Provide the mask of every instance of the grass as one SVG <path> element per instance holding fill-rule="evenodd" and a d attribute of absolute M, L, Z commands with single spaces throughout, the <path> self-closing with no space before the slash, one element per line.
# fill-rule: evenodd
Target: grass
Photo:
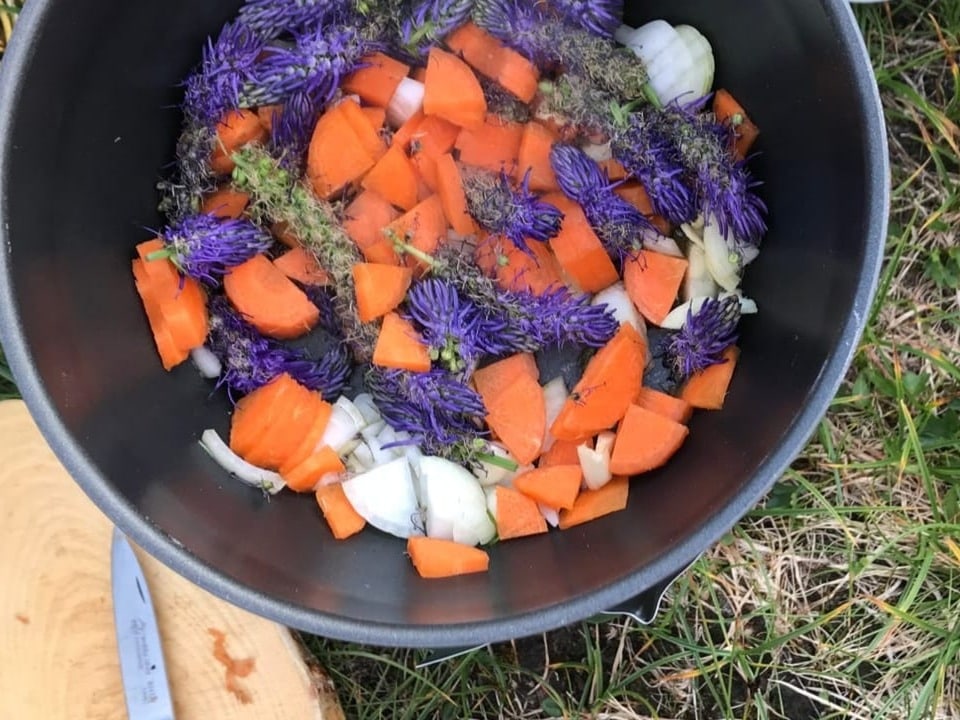
<path fill-rule="evenodd" d="M 617 718 L 876 719 L 960 718 L 960 295 L 960 251 L 953 237 L 960 218 L 960 136 L 956 124 L 960 115 L 960 0 L 904 1 L 856 9 L 872 55 L 888 121 L 893 170 L 893 208 L 880 290 L 852 369 L 813 440 L 765 500 L 673 586 L 656 622 L 649 628 L 618 620 L 587 621 L 540 636 L 494 645 L 422 670 L 423 652 L 379 649 L 307 637 L 307 642 L 335 680 L 348 718 Z M 0 394 L 9 388 L 0 358 Z"/>

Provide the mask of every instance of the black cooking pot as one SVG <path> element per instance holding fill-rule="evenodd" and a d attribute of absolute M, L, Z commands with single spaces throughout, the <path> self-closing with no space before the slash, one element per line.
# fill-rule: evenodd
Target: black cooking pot
<path fill-rule="evenodd" d="M 715 46 L 719 85 L 730 88 L 762 129 L 754 171 L 764 182 L 771 226 L 760 256 L 747 273 L 745 289 L 761 310 L 742 324 L 742 357 L 724 410 L 695 414 L 688 443 L 666 469 L 632 481 L 628 510 L 580 527 L 491 547 L 490 573 L 441 581 L 419 580 L 405 557 L 403 542 L 370 529 L 345 543 L 332 541 L 312 498 L 287 494 L 268 499 L 224 475 L 197 444 L 204 427 L 227 431 L 229 405 L 187 362 L 168 374 L 160 368 L 130 273 L 133 246 L 157 226 L 155 182 L 172 155 L 180 121 L 178 83 L 196 62 L 204 39 L 236 12 L 240 0 L 29 0 L 3 65 L 0 90 L 0 337 L 28 406 L 59 458 L 102 510 L 153 555 L 197 584 L 251 611 L 320 635 L 383 645 L 447 647 L 530 635 L 616 607 L 641 608 L 655 604 L 661 587 L 727 531 L 761 498 L 804 445 L 837 389 L 864 325 L 881 261 L 888 205 L 888 171 L 883 119 L 869 62 L 851 12 L 843 0 L 666 0 L 629 3 L 628 23 L 636 25 L 657 16 L 700 27 Z"/>

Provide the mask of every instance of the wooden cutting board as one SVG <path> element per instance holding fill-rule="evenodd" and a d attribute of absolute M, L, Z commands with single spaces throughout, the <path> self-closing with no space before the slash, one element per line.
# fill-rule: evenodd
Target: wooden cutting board
<path fill-rule="evenodd" d="M 126 716 L 114 635 L 110 579 L 110 547 L 112 524 L 82 492 L 50 450 L 21 401 L 0 402 L 0 718 L 22 720 L 122 720 Z M 139 549 L 138 554 L 151 590 L 161 632 L 177 720 L 339 720 L 343 718 L 331 681 L 320 667 L 306 660 L 302 647 L 288 629 L 223 602 L 179 576 Z"/>

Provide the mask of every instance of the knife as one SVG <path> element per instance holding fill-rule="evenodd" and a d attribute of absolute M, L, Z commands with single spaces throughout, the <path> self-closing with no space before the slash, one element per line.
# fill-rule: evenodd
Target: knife
<path fill-rule="evenodd" d="M 111 577 L 116 635 L 125 699 L 129 720 L 174 720 L 173 706 L 165 668 L 161 643 L 154 610 L 145 577 L 131 545 L 121 531 L 114 527 L 111 550 Z"/>

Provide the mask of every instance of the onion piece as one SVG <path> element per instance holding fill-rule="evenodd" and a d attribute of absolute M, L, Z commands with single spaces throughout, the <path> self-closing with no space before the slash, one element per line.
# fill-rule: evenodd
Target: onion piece
<path fill-rule="evenodd" d="M 688 25 L 676 25 L 675 29 L 685 43 L 691 56 L 700 79 L 699 88 L 699 93 L 701 97 L 709 93 L 713 85 L 716 66 L 712 46 L 705 36 L 695 27 Z"/>
<path fill-rule="evenodd" d="M 405 76 L 400 82 L 386 109 L 386 119 L 388 124 L 394 128 L 399 128 L 411 117 L 422 108 L 425 88 L 423 83 Z"/>
<path fill-rule="evenodd" d="M 707 267 L 705 251 L 699 246 L 692 244 L 688 247 L 688 267 L 685 276 L 681 296 L 684 301 L 690 300 L 694 297 L 715 297 L 719 291 L 719 287 L 709 272 Z"/>
<path fill-rule="evenodd" d="M 350 455 L 348 459 L 352 459 L 357 462 L 363 471 L 371 469 L 378 465 L 376 461 L 372 450 L 368 443 L 361 441 Z"/>
<path fill-rule="evenodd" d="M 213 379 L 219 377 L 222 371 L 222 365 L 220 360 L 210 348 L 204 345 L 195 348 L 190 351 L 191 359 L 202 377 L 206 379 Z"/>
<path fill-rule="evenodd" d="M 646 322 L 636 309 L 625 288 L 623 282 L 618 282 L 596 294 L 590 304 L 605 304 L 612 312 L 619 324 L 630 323 L 643 339 L 646 350 L 645 365 L 651 361 L 652 357 L 649 345 Z"/>
<path fill-rule="evenodd" d="M 426 527 L 428 536 L 440 538 L 471 546 L 488 542 L 496 535 L 496 529 L 487 512 L 487 498 L 479 481 L 462 466 L 440 457 L 424 456 L 420 462 L 420 480 L 426 514 Z"/>
<path fill-rule="evenodd" d="M 344 454 L 343 450 L 349 442 L 353 440 L 366 425 L 362 415 L 353 403 L 342 396 L 334 403 L 329 421 L 318 446 L 328 445 L 340 455 Z"/>
<path fill-rule="evenodd" d="M 677 243 L 673 238 L 659 234 L 658 232 L 648 232 L 643 233 L 643 245 L 646 249 L 674 257 L 683 258 L 684 254 Z"/>
<path fill-rule="evenodd" d="M 696 314 L 708 298 L 707 296 L 694 297 L 672 309 L 660 324 L 660 327 L 669 330 L 681 330 L 685 325 L 689 310 Z"/>
<path fill-rule="evenodd" d="M 559 512 L 555 509 L 539 503 L 536 504 L 540 513 L 544 518 L 548 525 L 552 527 L 557 527 L 559 524 Z"/>
<path fill-rule="evenodd" d="M 706 262 L 708 271 L 715 281 L 724 289 L 728 291 L 733 291 L 740 285 L 740 276 L 739 257 L 736 252 L 732 251 L 726 239 L 720 232 L 716 225 L 708 222 L 704 227 L 703 236 Z"/>
<path fill-rule="evenodd" d="M 373 424 L 383 419 L 380 412 L 373 400 L 372 396 L 368 393 L 360 393 L 352 401 L 354 406 L 360 413 L 363 419 L 366 424 Z"/>
<path fill-rule="evenodd" d="M 662 103 L 666 105 L 678 100 L 684 103 L 692 102 L 702 96 L 700 89 L 702 85 L 703 70 L 697 65 L 684 39 L 670 24 L 663 20 L 654 20 L 638 28 L 630 35 L 629 46 L 643 62 L 647 69 L 650 83 Z"/>
<path fill-rule="evenodd" d="M 403 538 L 424 534 L 420 525 L 421 514 L 414 487 L 411 469 L 405 458 L 400 458 L 350 478 L 342 483 L 344 492 L 354 509 L 371 525 L 387 533 Z"/>
<path fill-rule="evenodd" d="M 548 451 L 556 441 L 549 431 L 564 406 L 569 393 L 562 376 L 557 376 L 543 386 L 544 401 L 546 412 L 545 436 L 542 448 L 542 452 Z"/>
<path fill-rule="evenodd" d="M 210 428 L 203 432 L 199 441 L 201 446 L 219 466 L 245 484 L 261 489 L 271 494 L 276 494 L 285 487 L 285 482 L 279 474 L 251 464 L 232 451 L 215 430 Z"/>
<path fill-rule="evenodd" d="M 585 143 L 581 146 L 581 150 L 596 163 L 601 163 L 613 158 L 611 143 L 612 142 L 608 141 L 604 143 L 595 143 L 589 142 Z"/>
<path fill-rule="evenodd" d="M 586 445 L 578 445 L 577 451 L 586 487 L 596 490 L 605 485 L 611 480 L 612 476 L 610 469 L 610 458 L 615 438 L 615 433 L 608 431 L 600 433 L 597 437 L 595 448 L 590 448 Z"/>

